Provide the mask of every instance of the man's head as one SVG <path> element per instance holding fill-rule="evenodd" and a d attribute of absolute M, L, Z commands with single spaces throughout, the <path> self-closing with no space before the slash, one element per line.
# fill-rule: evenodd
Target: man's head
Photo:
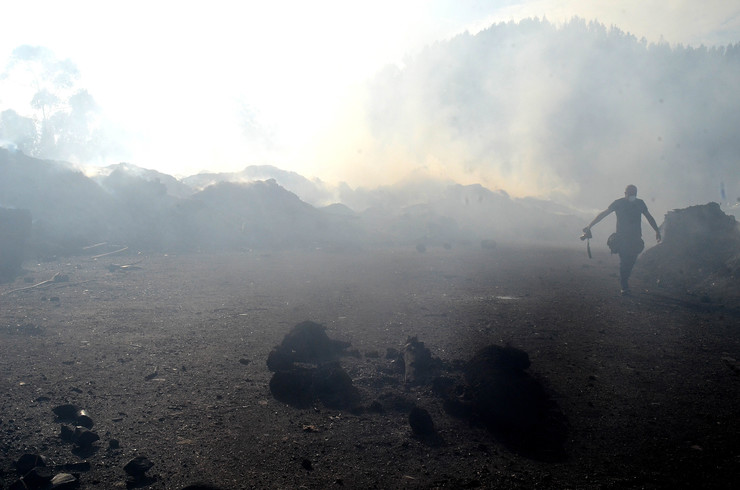
<path fill-rule="evenodd" d="M 637 193 L 637 188 L 635 185 L 629 184 L 625 189 L 625 196 L 628 200 L 633 201 L 636 199 Z"/>

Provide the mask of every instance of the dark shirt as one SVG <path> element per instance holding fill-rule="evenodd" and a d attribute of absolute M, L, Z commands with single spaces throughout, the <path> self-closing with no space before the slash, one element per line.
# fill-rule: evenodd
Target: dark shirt
<path fill-rule="evenodd" d="M 616 228 L 616 232 L 621 235 L 631 238 L 641 238 L 641 215 L 647 212 L 647 207 L 644 201 L 640 199 L 631 202 L 626 198 L 621 198 L 613 202 L 608 209 L 616 213 L 617 221 Z"/>

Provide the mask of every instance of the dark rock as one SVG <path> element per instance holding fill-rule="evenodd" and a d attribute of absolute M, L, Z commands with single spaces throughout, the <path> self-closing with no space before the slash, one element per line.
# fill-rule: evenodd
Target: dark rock
<path fill-rule="evenodd" d="M 108 450 L 115 450 L 120 448 L 120 443 L 117 439 L 113 438 L 109 440 Z"/>
<path fill-rule="evenodd" d="M 78 407 L 72 404 L 64 404 L 56 407 L 52 409 L 53 412 L 60 420 L 71 421 L 75 420 L 80 410 Z"/>
<path fill-rule="evenodd" d="M 143 456 L 137 456 L 126 463 L 123 468 L 128 476 L 127 481 L 128 486 L 140 484 L 152 480 L 151 478 L 147 477 L 146 472 L 155 465 L 147 458 Z"/>
<path fill-rule="evenodd" d="M 417 337 L 409 337 L 403 350 L 404 372 L 404 382 L 408 384 L 421 384 L 425 382 L 434 375 L 436 370 L 440 367 L 441 363 L 433 358 L 429 349 L 425 347 L 424 343 L 419 341 Z"/>
<path fill-rule="evenodd" d="M 78 425 L 75 429 L 73 439 L 76 444 L 81 448 L 89 448 L 92 444 L 100 439 L 98 434 L 86 428 Z"/>
<path fill-rule="evenodd" d="M 51 409 L 59 421 L 72 422 L 76 424 L 74 425 L 85 427 L 89 429 L 93 428 L 94 422 L 86 411 L 72 404 L 64 404 Z"/>
<path fill-rule="evenodd" d="M 309 363 L 320 363 L 335 360 L 345 352 L 350 343 L 331 339 L 326 335 L 324 326 L 310 321 L 305 321 L 294 326 L 292 330 L 285 336 L 281 344 L 274 348 L 268 356 L 267 364 L 271 372 L 290 369 L 292 363 L 298 362 Z"/>
<path fill-rule="evenodd" d="M 247 365 L 250 364 L 251 361 L 250 360 L 245 358 L 241 358 L 240 360 L 239 358 L 239 363 L 243 365 Z"/>
<path fill-rule="evenodd" d="M 409 413 L 409 421 L 413 434 L 419 436 L 424 436 L 433 435 L 435 432 L 433 421 L 428 411 L 420 407 L 414 406 Z"/>
<path fill-rule="evenodd" d="M 66 442 L 74 442 L 74 437 L 75 433 L 74 429 L 66 425 L 62 425 L 61 427 L 60 436 L 61 439 Z"/>
<path fill-rule="evenodd" d="M 90 429 L 95 425 L 93 421 L 85 410 L 80 410 L 77 414 L 76 421 L 78 425 Z"/>
<path fill-rule="evenodd" d="M 32 489 L 39 489 L 46 486 L 52 479 L 53 473 L 51 469 L 45 466 L 36 466 L 30 470 L 30 471 L 23 475 L 22 479 L 27 488 Z"/>
<path fill-rule="evenodd" d="M 22 476 L 27 473 L 35 467 L 41 467 L 46 466 L 46 458 L 40 455 L 27 453 L 21 456 L 17 461 L 15 465 L 18 474 Z"/>
<path fill-rule="evenodd" d="M 126 463 L 123 468 L 126 473 L 133 476 L 138 476 L 143 475 L 150 469 L 155 465 L 147 458 L 143 456 L 137 456 Z"/>
<path fill-rule="evenodd" d="M 313 469 L 311 461 L 307 459 L 303 459 L 301 463 L 301 465 L 305 470 L 310 471 Z"/>

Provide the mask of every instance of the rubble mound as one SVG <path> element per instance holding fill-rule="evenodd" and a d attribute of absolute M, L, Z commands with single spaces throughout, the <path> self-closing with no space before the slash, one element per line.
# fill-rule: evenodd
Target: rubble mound
<path fill-rule="evenodd" d="M 529 355 L 525 352 L 510 346 L 489 345 L 480 349 L 465 365 L 463 370 L 464 384 L 438 383 L 436 391 L 443 397 L 445 411 L 452 416 L 468 419 L 472 422 L 483 425 L 511 450 L 535 459 L 557 461 L 565 457 L 564 445 L 568 435 L 568 421 L 557 404 L 540 382 L 526 371 L 530 365 Z"/>
<path fill-rule="evenodd" d="M 310 321 L 304 321 L 294 326 L 285 336 L 281 344 L 277 346 L 270 352 L 267 362 L 268 368 L 272 371 L 277 371 L 283 369 L 290 369 L 295 362 L 314 363 L 333 361 L 342 355 L 350 343 L 332 339 L 325 334 L 326 326 Z"/>
<path fill-rule="evenodd" d="M 267 360 L 267 367 L 274 373 L 269 384 L 271 393 L 278 400 L 298 408 L 307 408 L 317 401 L 328 407 L 335 408 L 345 408 L 353 406 L 357 400 L 357 392 L 350 377 L 342 367 L 338 361 L 350 343 L 332 339 L 327 336 L 323 325 L 310 321 L 305 321 L 296 325 L 270 353 Z"/>
<path fill-rule="evenodd" d="M 698 205 L 672 211 L 666 214 L 663 226 L 663 242 L 645 252 L 640 259 L 637 275 L 661 288 L 684 291 L 701 296 L 705 299 L 727 299 L 740 297 L 740 287 L 737 279 L 740 275 L 740 230 L 734 216 L 726 215 L 717 203 L 712 202 L 704 205 Z"/>

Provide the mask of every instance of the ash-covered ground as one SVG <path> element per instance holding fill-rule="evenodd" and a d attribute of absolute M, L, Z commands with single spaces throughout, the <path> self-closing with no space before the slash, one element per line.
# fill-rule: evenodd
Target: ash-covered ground
<path fill-rule="evenodd" d="M 740 305 L 732 294 L 693 294 L 658 283 L 637 264 L 632 297 L 619 296 L 616 256 L 595 245 L 593 261 L 581 249 L 499 246 L 428 247 L 423 254 L 411 247 L 332 253 L 324 251 L 166 255 L 124 253 L 94 258 L 92 254 L 24 265 L 24 273 L 0 288 L 0 488 L 18 488 L 20 473 L 38 467 L 25 486 L 65 473 L 74 479 L 56 488 L 129 488 L 180 489 L 198 483 L 226 489 L 276 488 L 735 488 L 740 466 L 740 328 Z M 318 322 L 336 350 L 267 365 L 295 325 L 305 321 Z M 514 355 L 512 372 L 487 371 L 486 345 L 526 355 L 526 362 Z M 408 380 L 406 346 L 414 336 L 430 351 L 415 380 Z M 293 390 L 281 391 L 273 377 L 299 367 Z M 531 400 L 546 402 L 548 411 L 531 410 Z M 506 407 L 515 406 L 525 418 L 512 418 Z"/>

